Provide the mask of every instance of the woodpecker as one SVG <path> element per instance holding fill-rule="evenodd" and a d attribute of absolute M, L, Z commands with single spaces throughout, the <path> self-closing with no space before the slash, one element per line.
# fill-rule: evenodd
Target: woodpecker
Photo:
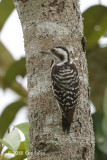
<path fill-rule="evenodd" d="M 75 111 L 75 107 L 76 107 L 79 95 L 79 79 L 78 72 L 75 65 L 72 60 L 71 58 L 70 60 L 70 55 L 68 51 L 65 47 L 58 46 L 58 47 L 53 48 L 49 51 L 51 52 L 43 51 L 40 53 L 49 53 L 54 55 L 54 59 L 58 58 L 56 59 L 60 62 L 58 63 L 53 62 L 53 63 L 51 67 L 51 72 L 52 86 L 55 98 L 56 98 L 58 105 L 60 108 L 62 112 L 62 126 L 63 132 L 69 133 L 71 124 L 73 121 L 73 116 Z"/>

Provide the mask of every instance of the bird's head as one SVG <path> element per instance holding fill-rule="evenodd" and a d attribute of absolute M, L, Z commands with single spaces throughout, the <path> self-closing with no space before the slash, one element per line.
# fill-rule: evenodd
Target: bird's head
<path fill-rule="evenodd" d="M 69 54 L 68 50 L 64 47 L 59 46 L 57 47 L 52 48 L 49 52 L 47 51 L 41 51 L 41 53 L 51 54 L 49 55 L 53 54 L 55 58 L 57 57 L 60 61 L 66 63 L 64 62 L 69 62 L 70 60 Z"/>

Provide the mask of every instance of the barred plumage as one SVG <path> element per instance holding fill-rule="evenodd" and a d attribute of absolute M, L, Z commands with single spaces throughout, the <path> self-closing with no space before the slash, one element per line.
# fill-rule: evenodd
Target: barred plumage
<path fill-rule="evenodd" d="M 64 132 L 68 131 L 67 132 L 69 133 L 71 122 L 73 122 L 73 117 L 78 98 L 79 92 L 79 84 L 78 73 L 76 68 L 74 64 L 71 64 L 67 62 L 60 66 L 54 65 L 52 68 L 51 76 L 52 78 L 52 84 L 54 93 L 57 100 L 62 111 L 62 127 Z"/>
<path fill-rule="evenodd" d="M 77 104 L 79 93 L 79 80 L 78 73 L 76 67 L 74 63 L 70 61 L 69 53 L 67 49 L 59 46 L 60 47 L 56 47 L 52 49 L 51 48 L 51 53 L 60 59 L 61 62 L 56 64 L 53 64 L 51 69 L 51 73 L 52 83 L 54 94 L 60 108 L 61 108 L 62 112 L 62 127 L 63 131 L 69 133 L 71 124 L 73 121 L 73 117 L 75 109 L 75 108 Z M 46 52 L 41 52 L 44 53 Z"/>

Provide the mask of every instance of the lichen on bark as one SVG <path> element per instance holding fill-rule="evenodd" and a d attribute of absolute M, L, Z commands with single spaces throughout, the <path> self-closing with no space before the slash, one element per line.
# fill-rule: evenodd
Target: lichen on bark
<path fill-rule="evenodd" d="M 92 122 L 90 111 L 90 102 L 88 94 L 89 85 L 88 82 L 88 77 L 87 64 L 85 56 L 85 51 L 81 42 L 83 41 L 83 26 L 81 14 L 78 0 L 29 0 L 24 3 L 20 1 L 14 0 L 15 5 L 22 25 L 26 55 L 27 83 L 28 81 L 28 95 L 29 115 L 30 131 L 29 129 L 30 137 L 30 147 L 29 147 L 31 155 L 29 156 L 29 160 L 45 159 L 52 160 L 52 159 L 59 160 L 78 160 L 83 159 L 94 160 L 94 138 Z M 74 59 L 78 70 L 80 82 L 80 93 L 79 104 L 77 105 L 74 117 L 74 122 L 71 127 L 69 135 L 63 133 L 61 126 L 61 113 L 57 106 L 52 90 L 50 74 L 50 70 L 51 56 L 44 56 L 39 52 L 42 50 L 48 50 L 58 45 L 66 47 L 70 51 L 71 55 Z"/>

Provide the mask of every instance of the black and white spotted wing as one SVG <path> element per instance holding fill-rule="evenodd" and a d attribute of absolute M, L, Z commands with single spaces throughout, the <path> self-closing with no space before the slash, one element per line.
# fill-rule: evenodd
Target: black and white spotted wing
<path fill-rule="evenodd" d="M 76 106 L 78 98 L 79 92 L 79 82 L 78 73 L 76 68 L 74 64 L 67 63 L 61 66 L 55 65 L 52 68 L 51 76 L 52 80 L 52 84 L 55 96 L 59 104 L 59 105 L 62 109 L 62 110 L 66 112 L 67 111 L 71 109 Z"/>

